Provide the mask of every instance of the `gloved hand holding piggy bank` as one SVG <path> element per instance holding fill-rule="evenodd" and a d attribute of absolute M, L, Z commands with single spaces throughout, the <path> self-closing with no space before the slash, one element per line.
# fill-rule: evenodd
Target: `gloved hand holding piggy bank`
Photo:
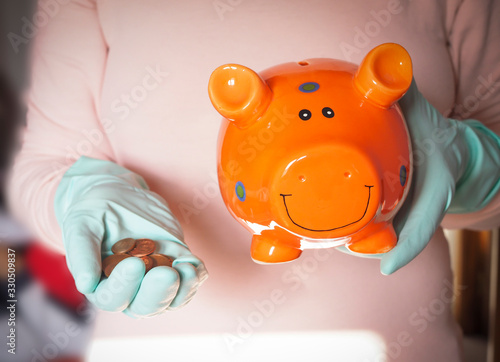
<path fill-rule="evenodd" d="M 218 143 L 218 175 L 222 196 L 231 214 L 253 233 L 251 255 L 256 262 L 267 263 L 287 262 L 298 258 L 304 249 L 331 247 L 344 245 L 353 252 L 374 254 L 387 252 L 396 245 L 397 240 L 392 221 L 407 195 L 412 175 L 411 145 L 404 119 L 397 102 L 408 89 L 412 79 L 411 59 L 403 47 L 392 43 L 378 46 L 367 55 L 360 66 L 334 59 L 314 59 L 278 65 L 258 74 L 246 67 L 235 64 L 222 65 L 212 73 L 209 83 L 209 95 L 216 110 L 224 117 Z"/>

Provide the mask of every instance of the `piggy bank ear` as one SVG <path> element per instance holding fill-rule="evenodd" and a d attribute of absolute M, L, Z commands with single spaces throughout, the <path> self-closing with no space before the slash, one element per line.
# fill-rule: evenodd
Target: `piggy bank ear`
<path fill-rule="evenodd" d="M 245 128 L 249 126 L 264 114 L 272 99 L 272 93 L 270 88 L 257 73 L 244 66 L 236 64 L 227 64 L 217 68 L 211 75 L 208 88 L 211 101 L 216 110 L 224 117 L 232 121 L 240 128 Z"/>
<path fill-rule="evenodd" d="M 407 51 L 400 45 L 393 43 L 387 43 L 378 46 L 370 51 L 366 56 L 359 67 L 354 79 L 355 86 L 368 100 L 382 107 L 387 108 L 400 99 L 408 89 L 411 83 L 412 77 L 412 61 Z"/>

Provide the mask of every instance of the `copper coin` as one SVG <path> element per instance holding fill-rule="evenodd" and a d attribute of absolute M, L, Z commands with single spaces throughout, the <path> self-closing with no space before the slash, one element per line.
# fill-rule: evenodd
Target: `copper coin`
<path fill-rule="evenodd" d="M 102 262 L 102 268 L 106 277 L 110 277 L 109 276 L 118 263 L 125 259 L 130 257 L 130 255 L 126 254 L 116 254 L 106 257 Z"/>
<path fill-rule="evenodd" d="M 153 268 L 154 264 L 154 263 L 153 259 L 149 256 L 142 256 L 141 258 L 145 264 L 146 268 L 145 273 L 146 273 Z"/>
<path fill-rule="evenodd" d="M 130 255 L 139 257 L 146 256 L 153 253 L 155 250 L 155 243 L 153 240 L 149 239 L 138 239 L 137 238 L 135 247 L 131 250 L 129 252 Z"/>
<path fill-rule="evenodd" d="M 114 254 L 123 254 L 127 253 L 135 247 L 136 243 L 135 239 L 131 238 L 126 238 L 121 240 L 120 240 L 113 245 L 111 249 Z"/>
<path fill-rule="evenodd" d="M 163 254 L 153 254 L 149 256 L 152 259 L 154 264 L 153 265 L 154 267 L 159 266 L 163 266 L 172 267 L 173 259 Z"/>

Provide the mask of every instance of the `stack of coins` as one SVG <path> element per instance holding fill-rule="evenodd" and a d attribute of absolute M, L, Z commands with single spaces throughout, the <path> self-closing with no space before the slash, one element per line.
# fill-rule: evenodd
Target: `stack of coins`
<path fill-rule="evenodd" d="M 106 257 L 102 263 L 102 267 L 104 274 L 108 277 L 119 262 L 130 257 L 138 257 L 142 259 L 146 267 L 146 273 L 154 267 L 159 266 L 166 266 L 171 267 L 173 262 L 172 258 L 164 254 L 154 253 L 156 246 L 154 241 L 150 239 L 141 239 L 125 238 L 115 243 L 111 248 L 113 255 Z"/>

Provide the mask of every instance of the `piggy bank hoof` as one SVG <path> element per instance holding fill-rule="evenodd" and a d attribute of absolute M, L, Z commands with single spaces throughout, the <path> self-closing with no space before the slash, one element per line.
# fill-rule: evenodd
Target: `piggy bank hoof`
<path fill-rule="evenodd" d="M 254 261 L 261 264 L 280 263 L 290 262 L 300 257 L 302 250 L 283 244 L 278 241 L 268 237 L 260 235 L 254 235 L 252 239 L 251 250 L 251 256 Z"/>
<path fill-rule="evenodd" d="M 360 240 L 347 245 L 346 246 L 349 250 L 356 253 L 369 254 L 378 254 L 385 253 L 391 250 L 397 243 L 397 237 L 393 227 L 391 225 L 379 231 L 376 231 Z"/>

